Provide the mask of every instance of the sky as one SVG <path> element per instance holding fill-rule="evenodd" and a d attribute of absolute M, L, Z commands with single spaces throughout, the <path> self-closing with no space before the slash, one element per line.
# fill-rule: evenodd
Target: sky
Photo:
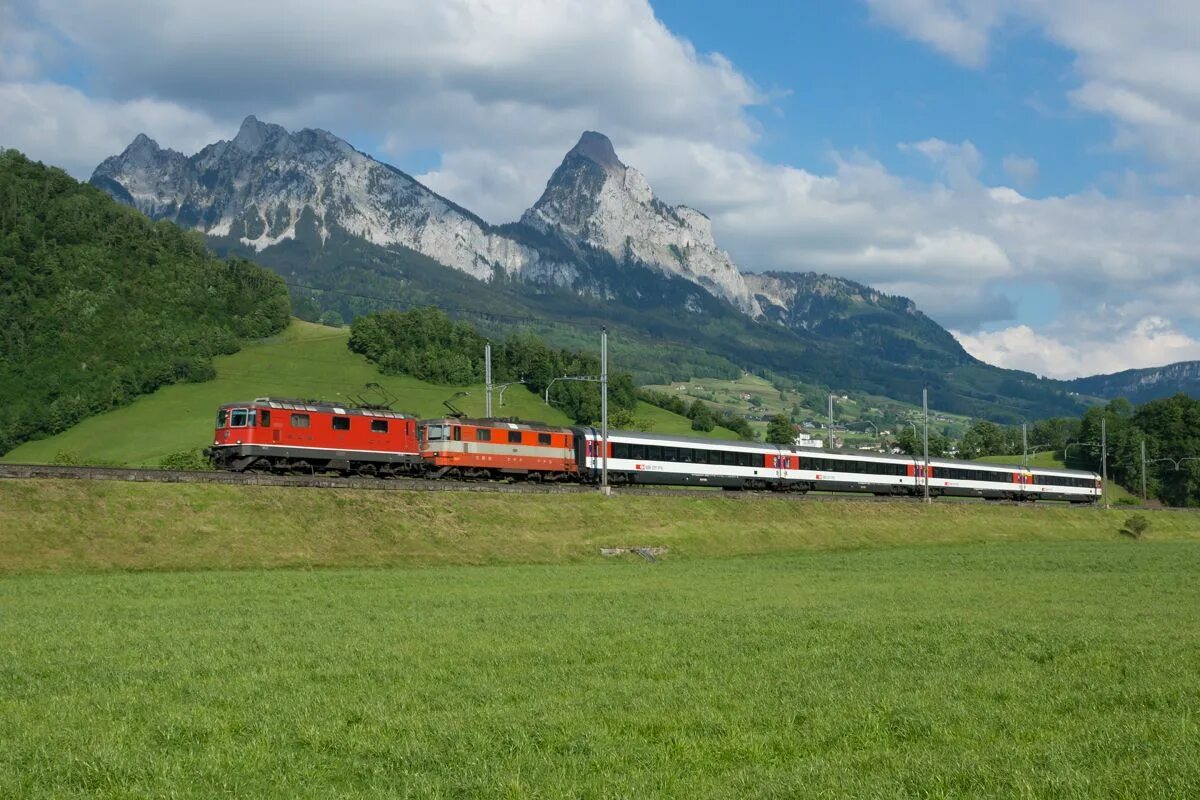
<path fill-rule="evenodd" d="M 335 4 L 304 1 L 0 0 L 0 146 L 14 147 L 85 179 L 103 158 L 121 152 L 139 131 L 184 154 L 233 135 L 248 113 L 289 128 L 323 127 L 495 223 L 511 221 L 538 198 L 549 174 L 585 129 L 608 133 L 622 159 L 645 173 L 660 198 L 700 209 L 711 217 L 718 242 L 744 271 L 824 271 L 910 297 L 982 360 L 1058 378 L 1200 359 L 1200 21 L 1194 0 L 796 0 L 792 2 L 665 0 L 376 0 Z"/>

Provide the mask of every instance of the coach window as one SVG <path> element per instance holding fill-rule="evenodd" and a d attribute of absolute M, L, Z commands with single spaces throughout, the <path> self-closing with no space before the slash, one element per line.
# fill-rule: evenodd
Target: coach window
<path fill-rule="evenodd" d="M 537 437 L 537 441 L 538 445 L 548 446 L 552 444 L 551 435 L 547 433 L 539 433 Z"/>
<path fill-rule="evenodd" d="M 522 440 L 522 435 L 520 431 L 509 430 L 507 434 L 507 439 L 509 444 L 520 444 Z"/>
<path fill-rule="evenodd" d="M 230 419 L 230 427 L 237 428 L 242 427 L 246 427 L 248 423 L 248 412 L 244 409 L 237 409 L 232 411 Z"/>
<path fill-rule="evenodd" d="M 338 430 L 345 431 L 350 429 L 350 418 L 341 416 L 332 416 L 332 430 Z"/>
<path fill-rule="evenodd" d="M 476 441 L 491 441 L 491 430 L 489 429 L 478 428 L 475 432 L 475 437 Z"/>
<path fill-rule="evenodd" d="M 630 444 L 615 442 L 612 446 L 612 454 L 614 459 L 628 459 L 630 456 Z"/>
<path fill-rule="evenodd" d="M 370 431 L 374 433 L 387 433 L 389 428 L 388 420 L 375 419 L 371 421 Z"/>
<path fill-rule="evenodd" d="M 308 428 L 310 424 L 310 420 L 308 414 L 292 414 L 290 419 L 291 427 L 298 428 Z"/>

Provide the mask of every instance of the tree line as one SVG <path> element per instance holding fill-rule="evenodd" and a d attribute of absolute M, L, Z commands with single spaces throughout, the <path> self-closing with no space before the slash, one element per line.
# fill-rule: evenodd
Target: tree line
<path fill-rule="evenodd" d="M 432 383 L 459 386 L 481 383 L 485 378 L 484 353 L 487 340 L 467 323 L 453 320 L 437 307 L 430 307 L 404 311 L 380 311 L 358 317 L 351 325 L 349 348 L 375 362 L 384 374 L 408 375 Z M 599 354 L 550 347 L 532 332 L 518 331 L 491 345 L 493 383 L 521 382 L 531 391 L 541 394 L 549 387 L 549 402 L 580 424 L 596 424 L 602 416 L 599 383 L 555 380 L 563 376 L 600 376 Z M 608 382 L 610 419 L 631 420 L 637 401 L 632 375 L 624 371 L 610 373 Z"/>

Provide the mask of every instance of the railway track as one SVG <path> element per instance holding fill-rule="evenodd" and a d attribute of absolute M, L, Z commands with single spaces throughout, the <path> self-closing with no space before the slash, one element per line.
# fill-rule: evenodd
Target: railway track
<path fill-rule="evenodd" d="M 167 483 L 194 483 L 387 491 L 465 492 L 525 494 L 589 494 L 597 492 L 596 486 L 572 484 L 543 484 L 524 482 L 437 480 L 404 477 L 387 479 L 322 475 L 281 475 L 265 473 L 239 473 L 223 471 L 185 471 L 150 468 L 77 466 L 33 464 L 0 464 L 0 479 L 56 479 Z M 800 502 L 842 502 L 921 503 L 919 497 L 878 497 L 866 494 L 795 494 L 765 491 L 723 491 L 712 489 L 653 487 L 619 487 L 612 490 L 612 494 L 623 496 L 718 497 L 731 500 L 779 499 Z M 1043 508 L 1057 508 L 1069 505 L 1061 502 L 1024 503 L 1013 501 L 987 501 L 968 498 L 946 498 L 936 501 L 942 503 L 971 502 Z M 1150 506 L 1121 506 L 1128 510 L 1187 512 L 1195 510 Z M 1073 508 L 1086 509 L 1094 506 L 1080 505 Z"/>

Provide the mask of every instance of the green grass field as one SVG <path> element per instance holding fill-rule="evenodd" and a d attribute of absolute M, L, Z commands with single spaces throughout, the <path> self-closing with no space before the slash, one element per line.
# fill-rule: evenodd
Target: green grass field
<path fill-rule="evenodd" d="M 23 576 L 0 579 L 0 796 L 18 798 L 231 797 L 1195 797 L 1200 790 L 1200 708 L 1197 543 L 1107 541 L 904 548 L 714 559 L 465 568 Z"/>
<path fill-rule="evenodd" d="M 1200 514 L 1151 512 L 1151 531 L 1138 542 L 1117 534 L 1128 511 L 994 507 L 982 504 L 891 505 L 689 496 L 510 495 L 5 479 L 0 488 L 0 798 L 398 797 L 1194 797 L 1200 790 L 1200 625 Z M 597 555 L 603 545 L 670 547 L 661 564 Z"/>
<path fill-rule="evenodd" d="M 64 453 L 78 462 L 153 465 L 172 452 L 209 445 L 216 409 L 221 403 L 270 396 L 317 398 L 349 401 L 348 395 L 362 393 L 366 383 L 377 382 L 399 397 L 397 409 L 427 418 L 447 413 L 442 403 L 461 389 L 471 394 L 454 401 L 465 413 L 482 417 L 485 404 L 483 386 L 451 387 L 430 384 L 411 378 L 381 375 L 372 363 L 347 349 L 348 329 L 336 329 L 295 320 L 281 336 L 250 345 L 235 354 L 214 359 L 218 377 L 205 383 L 171 385 L 115 411 L 87 419 L 57 436 L 24 444 L 6 454 L 0 460 L 16 463 L 49 463 Z M 506 389 L 502 408 L 496 396 L 493 411 L 497 416 L 514 416 L 557 424 L 569 424 L 565 415 L 519 385 Z M 656 432 L 694 434 L 688 420 L 644 403 L 634 413 Z M 735 438 L 731 432 L 719 428 L 707 436 Z"/>

